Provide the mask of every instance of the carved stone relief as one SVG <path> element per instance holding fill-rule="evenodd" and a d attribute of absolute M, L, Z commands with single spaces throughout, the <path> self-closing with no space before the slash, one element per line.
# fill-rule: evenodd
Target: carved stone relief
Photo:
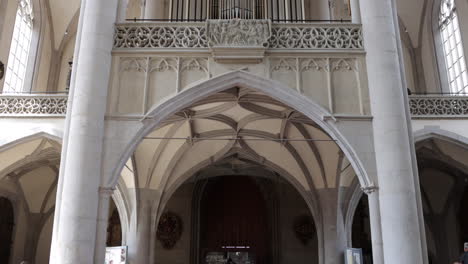
<path fill-rule="evenodd" d="M 234 19 L 230 20 L 207 20 L 207 36 L 208 44 L 212 51 L 213 56 L 216 61 L 223 63 L 258 63 L 262 61 L 266 50 L 268 46 L 268 41 L 271 36 L 271 20 L 255 20 Z"/>
<path fill-rule="evenodd" d="M 180 239 L 182 235 L 183 229 L 183 225 L 182 220 L 180 216 L 174 213 L 170 212 L 165 212 L 161 217 L 158 225 L 156 237 L 160 241 L 164 249 L 168 250 L 173 249 L 176 244 Z"/>

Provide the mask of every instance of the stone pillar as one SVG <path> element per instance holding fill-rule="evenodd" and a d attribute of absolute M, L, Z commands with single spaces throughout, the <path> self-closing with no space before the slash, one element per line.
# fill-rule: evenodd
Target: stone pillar
<path fill-rule="evenodd" d="M 164 0 L 146 0 L 145 7 L 144 15 L 144 19 L 163 19 L 167 17 L 164 13 L 165 11 L 164 4 Z"/>
<path fill-rule="evenodd" d="M 381 223 L 380 210 L 378 188 L 376 187 L 371 187 L 369 188 L 363 188 L 363 192 L 368 195 L 369 207 L 369 211 L 371 231 L 372 248 L 373 262 L 375 264 L 384 264 L 383 253 L 383 245 L 382 238 Z"/>
<path fill-rule="evenodd" d="M 338 198 L 338 189 L 323 189 L 318 191 L 322 211 L 323 229 L 324 264 L 332 264 L 343 263 L 344 259 L 344 254 L 346 247 L 346 235 L 343 218 L 339 207 Z"/>
<path fill-rule="evenodd" d="M 404 264 L 423 263 L 423 249 L 421 241 L 420 226 L 418 215 L 417 187 L 412 166 L 412 149 L 410 145 L 411 140 L 408 131 L 410 118 L 405 109 L 407 102 L 404 96 L 404 89 L 400 68 L 397 42 L 398 37 L 393 16 L 395 11 L 391 0 L 361 0 L 360 4 L 364 39 L 367 54 L 366 56 L 373 123 L 374 142 L 379 188 L 379 197 L 384 257 L 385 263 L 391 264 L 395 263 Z"/>
<path fill-rule="evenodd" d="M 114 24 L 116 17 L 118 0 L 86 0 L 85 8 L 80 11 L 83 12 L 79 50 L 79 56 L 75 67 L 76 75 L 72 106 L 67 117 L 68 121 L 68 139 L 64 167 L 61 171 L 61 196 L 57 201 L 60 207 L 60 213 L 56 220 L 56 235 L 50 263 L 63 264 L 98 263 L 94 260 L 96 245 L 97 217 L 99 196 L 99 187 L 101 183 L 101 162 L 104 127 L 104 120 L 107 98 L 107 94 L 111 65 L 111 55 L 113 40 Z"/>
<path fill-rule="evenodd" d="M 99 191 L 98 219 L 97 220 L 96 242 L 95 261 L 97 263 L 105 263 L 105 253 L 107 238 L 107 230 L 109 219 L 109 212 L 110 200 L 112 195 L 114 191 L 114 188 L 100 188 Z"/>
<path fill-rule="evenodd" d="M 360 4 L 359 0 L 350 0 L 351 16 L 352 23 L 361 23 L 361 19 Z"/>
<path fill-rule="evenodd" d="M 130 264 L 150 263 L 150 255 L 151 233 L 151 211 L 152 205 L 150 201 L 141 201 L 140 207 L 138 211 L 136 219 L 136 223 L 132 224 L 129 236 L 128 247 L 128 256 Z"/>

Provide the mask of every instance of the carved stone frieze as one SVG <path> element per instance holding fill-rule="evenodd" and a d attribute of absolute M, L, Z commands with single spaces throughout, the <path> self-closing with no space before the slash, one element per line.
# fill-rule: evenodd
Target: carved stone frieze
<path fill-rule="evenodd" d="M 299 24 L 291 23 L 281 23 L 273 24 L 268 20 L 248 20 L 237 19 L 233 20 L 208 20 L 206 24 L 202 23 L 148 23 L 140 24 L 134 23 L 118 24 L 115 29 L 114 44 L 114 49 L 141 49 L 164 48 L 188 48 L 192 49 L 214 47 L 259 47 L 271 49 L 292 49 L 315 50 L 319 49 L 350 50 L 363 50 L 363 39 L 360 25 L 348 24 L 313 24 L 303 23 Z"/>
<path fill-rule="evenodd" d="M 434 116 L 439 117 L 447 117 L 468 116 L 468 97 L 464 96 L 411 96 L 409 102 L 410 100 L 410 110 L 412 115 L 420 117 L 430 117 Z"/>
<path fill-rule="evenodd" d="M 272 32 L 272 36 L 269 42 L 269 48 L 274 49 L 363 49 L 363 41 L 361 27 L 356 25 L 339 25 L 327 26 L 305 25 L 286 25 L 274 25 Z"/>
<path fill-rule="evenodd" d="M 133 24 L 117 25 L 115 29 L 114 42 L 114 48 L 206 48 L 207 46 L 205 28 L 202 24 L 194 25 L 179 23 L 173 23 L 169 24 Z"/>
<path fill-rule="evenodd" d="M 208 44 L 215 60 L 221 63 L 257 63 L 262 61 L 266 50 L 268 46 L 268 41 L 271 36 L 271 24 L 270 20 L 258 20 L 236 19 L 230 20 L 207 20 L 207 34 Z"/>
<path fill-rule="evenodd" d="M 208 43 L 210 47 L 267 47 L 269 38 L 271 37 L 271 22 L 268 20 L 261 20 L 234 19 L 230 20 L 207 20 L 207 29 Z"/>
<path fill-rule="evenodd" d="M 66 113 L 67 107 L 67 103 L 68 95 L 63 95 L 45 96 L 43 95 L 39 96 L 21 95 L 0 95 L 0 116 L 19 116 L 17 115 L 26 116 L 64 116 Z"/>

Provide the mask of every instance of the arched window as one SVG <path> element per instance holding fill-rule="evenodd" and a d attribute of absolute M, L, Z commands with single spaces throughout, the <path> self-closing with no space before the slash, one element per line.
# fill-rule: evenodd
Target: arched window
<path fill-rule="evenodd" d="M 32 8 L 31 3 L 27 0 L 20 0 L 18 6 L 12 39 L 10 49 L 6 72 L 5 83 L 3 89 L 3 93 L 12 93 L 21 92 L 24 90 L 24 86 L 26 75 L 27 66 L 30 50 L 32 35 L 33 21 Z"/>
<path fill-rule="evenodd" d="M 439 15 L 439 26 L 443 50 L 443 54 L 445 58 L 446 71 L 450 92 L 456 94 L 464 95 L 468 94 L 468 76 L 462 42 L 457 13 L 454 0 L 442 0 Z"/>

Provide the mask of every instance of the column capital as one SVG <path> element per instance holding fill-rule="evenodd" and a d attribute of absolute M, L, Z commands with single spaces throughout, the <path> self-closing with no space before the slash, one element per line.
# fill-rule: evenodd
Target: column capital
<path fill-rule="evenodd" d="M 115 189 L 114 187 L 99 187 L 99 194 L 102 196 L 109 196 L 109 197 L 114 193 Z"/>
<path fill-rule="evenodd" d="M 367 195 L 369 195 L 377 191 L 378 191 L 379 188 L 376 186 L 364 186 L 366 187 L 361 187 L 361 190 Z"/>

